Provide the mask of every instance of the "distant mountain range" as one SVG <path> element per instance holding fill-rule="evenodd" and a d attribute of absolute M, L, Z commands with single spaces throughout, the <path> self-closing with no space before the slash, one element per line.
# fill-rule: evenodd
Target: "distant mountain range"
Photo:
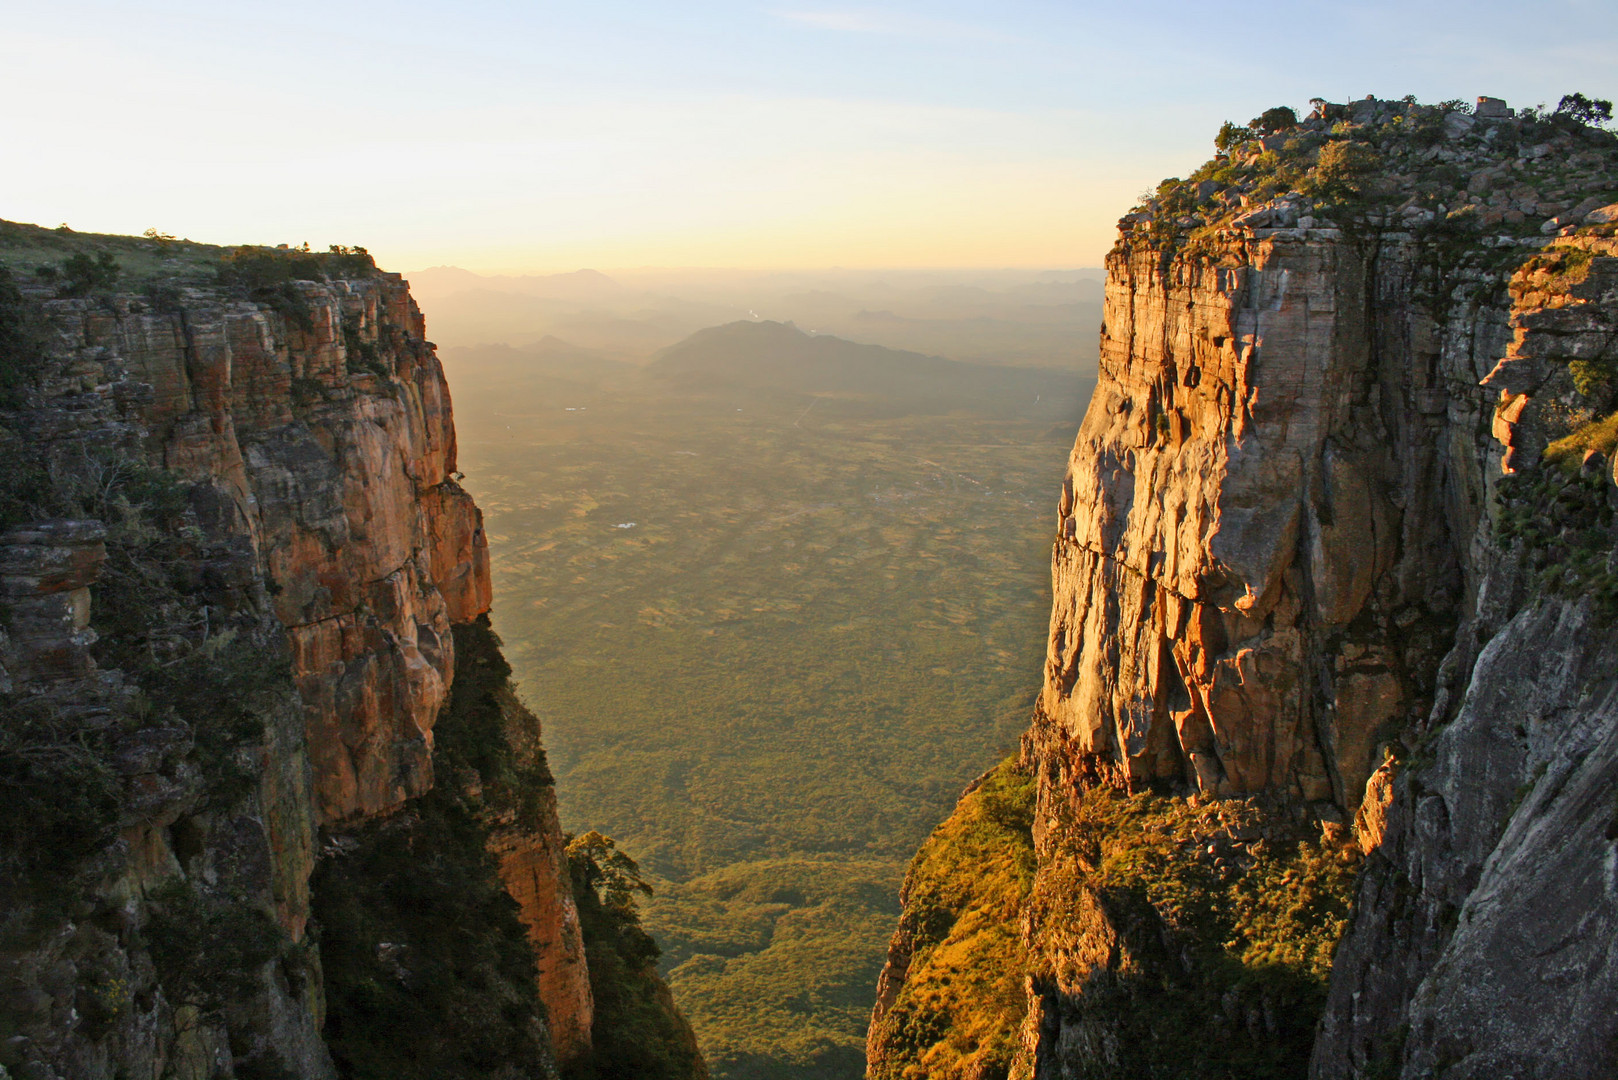
<path fill-rule="evenodd" d="M 646 369 L 647 376 L 686 390 L 742 389 L 808 395 L 842 410 L 898 415 L 928 415 L 958 412 L 1031 419 L 1077 417 L 1094 383 L 1074 371 L 962 362 L 805 332 L 791 323 L 764 320 L 735 322 L 702 330 L 658 353 Z"/>
<path fill-rule="evenodd" d="M 549 275 L 484 275 L 444 265 L 405 274 L 426 316 L 430 339 L 447 348 L 499 343 L 519 345 L 548 335 L 639 364 L 697 331 L 740 319 L 790 321 L 813 332 L 972 363 L 998 363 L 1065 370 L 1093 370 L 1101 306 L 1100 271 L 845 270 L 781 271 L 623 270 L 610 275 L 591 269 Z"/>

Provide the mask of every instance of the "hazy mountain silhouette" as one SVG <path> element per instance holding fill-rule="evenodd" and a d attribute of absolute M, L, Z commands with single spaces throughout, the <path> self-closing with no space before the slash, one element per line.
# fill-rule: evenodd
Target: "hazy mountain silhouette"
<path fill-rule="evenodd" d="M 647 375 L 680 390 L 713 390 L 728 388 L 802 395 L 824 400 L 833 408 L 886 415 L 932 415 L 956 412 L 1035 419 L 1078 416 L 1094 380 L 1060 370 L 968 363 L 804 332 L 792 324 L 764 320 L 735 322 L 702 330 L 657 354 L 646 370 Z"/>
<path fill-rule="evenodd" d="M 779 271 L 630 269 L 607 274 L 592 270 L 536 275 L 484 275 L 442 266 L 406 273 L 426 317 L 430 337 L 442 347 L 533 341 L 549 334 L 639 364 L 698 330 L 740 319 L 791 321 L 811 332 L 966 362 L 1050 368 L 1093 375 L 1101 308 L 1099 270 L 1044 271 L 984 270 Z"/>

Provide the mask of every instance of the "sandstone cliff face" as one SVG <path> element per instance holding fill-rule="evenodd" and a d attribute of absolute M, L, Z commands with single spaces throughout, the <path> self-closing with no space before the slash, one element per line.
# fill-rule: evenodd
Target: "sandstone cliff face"
<path fill-rule="evenodd" d="M 1053 560 L 1054 602 L 1043 688 L 1021 757 L 1040 785 L 1033 833 L 1040 864 L 1020 921 L 1029 957 L 1029 1008 L 1012 1076 L 1245 1075 L 1454 1077 L 1611 1075 L 1618 1061 L 1609 947 L 1618 894 L 1613 884 L 1613 612 L 1613 453 L 1618 295 L 1611 249 L 1618 167 L 1612 137 L 1481 103 L 1475 115 L 1371 100 L 1283 122 L 1128 215 L 1109 261 L 1099 384 L 1079 433 L 1060 497 Z M 1324 951 L 1346 929 L 1334 963 L 1287 952 L 1296 941 Z M 1346 868 L 1365 854 L 1351 916 Z"/>
<path fill-rule="evenodd" d="M 1512 282 L 1512 343 L 1485 385 L 1499 394 L 1493 424 L 1506 467 L 1516 471 L 1498 517 L 1517 512 L 1546 534 L 1544 542 L 1497 527 L 1478 536 L 1468 568 L 1478 593 L 1442 671 L 1424 745 L 1388 785 L 1386 819 L 1360 885 L 1354 922 L 1339 954 L 1313 1062 L 1313 1075 L 1592 1077 L 1611 1075 L 1618 1062 L 1618 971 L 1610 961 L 1618 914 L 1618 686 L 1613 677 L 1613 509 L 1618 506 L 1610 438 L 1591 446 L 1554 441 L 1590 415 L 1579 377 L 1618 365 L 1618 242 L 1575 235 L 1519 270 Z M 1542 460 L 1558 453 L 1587 454 L 1573 476 Z M 1547 263 L 1572 262 L 1576 272 L 1546 282 Z"/>
<path fill-rule="evenodd" d="M 1421 713 L 1460 587 L 1459 558 L 1484 495 L 1472 472 L 1448 488 L 1449 430 L 1462 432 L 1471 455 L 1485 394 L 1476 386 L 1504 345 L 1504 320 L 1443 341 L 1427 315 L 1372 301 L 1410 274 L 1415 253 L 1397 241 L 1369 251 L 1343 242 L 1338 230 L 1293 230 L 1230 238 L 1208 261 L 1173 261 L 1149 245 L 1123 247 L 1111 256 L 1098 388 L 1078 437 L 1063 492 L 1053 574 L 1055 601 L 1046 676 L 1030 752 L 1065 768 L 1117 774 L 1131 784 L 1170 779 L 1214 796 L 1278 791 L 1325 812 L 1354 812 L 1386 738 Z"/>
<path fill-rule="evenodd" d="M 84 763 L 98 778 L 110 760 L 120 838 L 79 865 L 52 869 L 73 902 L 33 895 L 10 911 L 0 970 L 0 1009 L 15 1032 L 3 1061 L 27 1076 L 234 1075 L 232 1063 L 317 1077 L 333 1074 L 320 1035 L 323 1012 L 318 956 L 305 942 L 317 835 L 387 815 L 433 787 L 433 727 L 456 671 L 453 627 L 489 609 L 488 559 L 479 510 L 455 481 L 455 441 L 448 390 L 418 310 L 399 276 L 369 272 L 283 283 L 266 304 L 206 286 L 63 300 L 33 296 L 40 350 L 16 407 L 2 413 L 9 455 L 30 460 L 42 508 L 64 503 L 87 520 L 34 520 L 0 538 L 0 588 L 6 599 L 0 645 L 0 690 L 25 724 L 97 748 Z M 152 938 L 162 919 L 217 911 L 221 920 L 272 915 L 287 948 L 251 961 L 241 988 L 185 996 Z M 539 832 L 512 827 L 499 834 L 499 853 L 534 936 L 564 955 L 582 955 L 552 804 Z M 589 1031 L 588 979 L 552 962 L 544 993 L 562 1032 Z M 217 695 L 177 707 L 152 693 L 192 672 Z"/>
<path fill-rule="evenodd" d="M 490 851 L 496 856 L 507 892 L 516 901 L 536 957 L 541 1000 L 546 1004 L 551 1040 L 560 1061 L 578 1058 L 589 1051 L 594 1010 L 579 915 L 571 888 L 565 841 L 559 823 L 554 786 L 547 784 L 535 791 L 537 827 L 517 821 L 516 815 L 504 814 L 491 835 Z M 539 754 L 539 721 L 512 693 L 500 695 L 509 741 L 518 754 L 531 759 Z"/>
<path fill-rule="evenodd" d="M 1072 839 L 1062 803 L 1084 801 L 1084 780 L 1170 785 L 1218 798 L 1257 794 L 1276 816 L 1356 823 L 1359 847 L 1371 853 L 1314 1054 L 1316 1075 L 1597 1075 L 1614 1067 L 1604 943 L 1613 912 L 1600 804 L 1616 779 L 1600 748 L 1614 736 L 1605 692 L 1589 682 L 1612 643 L 1577 603 L 1529 601 L 1514 557 L 1496 542 L 1496 489 L 1504 468 L 1530 468 L 1579 406 L 1568 384 L 1568 360 L 1598 361 L 1611 339 L 1599 284 L 1582 303 L 1514 310 L 1505 279 L 1546 242 L 1503 237 L 1466 248 L 1422 232 L 1409 214 L 1345 232 L 1282 200 L 1185 249 L 1130 228 L 1110 260 L 1100 386 L 1082 427 L 1064 487 L 1053 567 L 1055 597 L 1046 682 L 1024 757 L 1041 772 L 1040 839 L 1048 897 Z M 1050 955 L 1028 1043 L 1039 1075 L 1084 1075 L 1120 1054 L 1104 1016 L 1085 1004 L 1141 958 L 1114 906 L 1102 895 L 1029 913 L 1032 943 L 1069 939 L 1072 950 Z M 1558 777 L 1543 806 L 1520 795 L 1536 768 Z M 1544 1009 L 1547 992 L 1578 1014 L 1603 1013 L 1568 1026 L 1566 1008 Z"/>
<path fill-rule="evenodd" d="M 487 551 L 477 509 L 453 481 L 455 450 L 447 387 L 406 286 L 396 275 L 300 287 L 302 325 L 258 304 L 188 291 L 179 313 L 155 312 L 135 298 L 46 302 L 59 360 L 28 420 L 35 435 L 63 457 L 100 444 L 125 445 L 150 463 L 217 493 L 217 541 L 245 543 L 270 588 L 266 606 L 286 628 L 298 687 L 307 708 L 321 823 L 386 811 L 431 785 L 430 731 L 454 665 L 447 627 L 488 609 Z M 343 335 L 387 364 L 385 376 L 350 362 Z"/>

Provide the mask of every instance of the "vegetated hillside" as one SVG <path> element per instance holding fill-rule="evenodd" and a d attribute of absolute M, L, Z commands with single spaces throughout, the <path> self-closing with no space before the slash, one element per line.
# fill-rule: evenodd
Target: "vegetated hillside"
<path fill-rule="evenodd" d="M 867 1040 L 871 1080 L 897 1080 L 921 1070 L 927 1076 L 968 1076 L 1005 1071 L 1014 1057 L 1025 1006 L 1022 980 L 1028 962 L 1016 918 L 1033 882 L 1035 855 L 1031 831 L 1035 796 L 1033 780 L 1010 759 L 970 784 L 949 818 L 930 835 L 910 864 L 900 896 L 904 911 L 888 953 Z"/>
<path fill-rule="evenodd" d="M 584 357 L 560 371 L 549 348 L 448 350 L 465 469 L 488 518 L 499 604 L 493 613 L 518 678 L 544 720 L 565 823 L 600 826 L 632 851 L 655 892 L 640 907 L 662 947 L 670 984 L 717 1076 L 841 1079 L 860 1071 L 874 984 L 907 858 L 967 780 L 1009 750 L 1033 697 L 1047 597 L 1043 567 L 1048 544 L 1035 499 L 1051 483 L 1083 403 L 1079 390 L 1061 421 L 1000 412 L 913 413 L 910 401 L 870 396 L 870 405 L 709 377 L 696 389 L 676 379 L 615 369 Z M 1024 403 L 1020 372 L 1010 371 L 1008 400 Z"/>
<path fill-rule="evenodd" d="M 488 564 L 479 510 L 456 482 L 455 436 L 443 374 L 406 287 L 360 249 L 210 248 L 164 237 L 102 237 L 0 222 L 0 791 L 0 1073 L 45 1077 L 536 1077 L 613 1075 L 614 1050 L 632 1039 L 649 1076 L 705 1076 L 643 943 L 609 974 L 586 971 L 584 952 L 640 931 L 631 905 L 581 939 L 578 912 L 601 898 L 573 880 L 535 719 L 506 687 L 504 662 L 487 624 Z M 616 1008 L 591 1013 L 596 993 Z"/>
<path fill-rule="evenodd" d="M 646 370 L 649 375 L 688 390 L 735 388 L 809 395 L 839 413 L 854 411 L 869 415 L 932 415 L 961 411 L 1006 418 L 1059 420 L 1070 417 L 1080 405 L 1086 382 L 1077 372 L 966 363 L 806 333 L 794 325 L 767 321 L 741 321 L 706 329 L 659 353 Z"/>
<path fill-rule="evenodd" d="M 1618 475 L 1618 137 L 1600 127 L 1611 105 L 1570 94 L 1556 111 L 1398 101 L 1319 102 L 1305 121 L 1284 107 L 1218 134 L 1219 156 L 1126 214 L 1110 258 L 1100 377 L 1058 499 L 1045 679 L 1019 763 L 1036 781 L 1034 878 L 1017 912 L 1026 989 L 1014 1053 L 971 1057 L 971 1039 L 994 1009 L 950 988 L 989 985 L 992 968 L 942 969 L 915 942 L 949 942 L 975 908 L 921 897 L 899 922 L 872 1031 L 872 1075 L 948 1077 L 1599 1077 L 1618 1071 L 1618 975 L 1606 961 L 1618 918 L 1610 871 L 1618 781 L 1618 682 L 1614 682 Z M 940 863 L 936 836 L 912 873 Z"/>

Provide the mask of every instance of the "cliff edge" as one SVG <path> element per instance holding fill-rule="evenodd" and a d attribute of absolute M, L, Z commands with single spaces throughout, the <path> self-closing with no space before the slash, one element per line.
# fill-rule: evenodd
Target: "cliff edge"
<path fill-rule="evenodd" d="M 1319 102 L 1304 121 L 1285 108 L 1220 133 L 1221 154 L 1187 179 L 1169 181 L 1124 219 L 1108 267 L 1099 385 L 1079 432 L 1059 501 L 1052 573 L 1054 598 L 1044 684 L 1018 767 L 1036 782 L 1034 883 L 1019 906 L 1026 998 L 1017 1051 L 947 1076 L 1608 1076 L 1618 1064 L 1618 979 L 1605 961 L 1618 908 L 1613 874 L 1613 596 L 1618 297 L 1614 285 L 1618 139 L 1595 124 L 1601 104 L 1572 95 L 1554 115 L 1481 98 L 1475 108 L 1399 101 Z M 890 970 L 916 961 L 897 941 L 872 1029 L 871 1076 L 902 1075 L 929 1051 L 927 991 Z"/>
<path fill-rule="evenodd" d="M 455 707 L 466 641 L 499 656 L 482 616 L 491 602 L 481 514 L 456 479 L 455 435 L 443 373 L 404 281 L 377 269 L 363 250 L 217 249 L 166 238 L 97 237 L 0 222 L 0 688 L 5 716 L 0 765 L 11 820 L 0 831 L 6 898 L 0 957 L 0 1064 L 22 1077 L 370 1075 L 330 1053 L 328 1022 L 367 1023 L 351 999 L 330 1016 L 328 994 L 362 962 L 422 994 L 415 958 L 435 948 L 426 938 L 386 937 L 360 959 L 329 937 L 346 899 L 385 871 L 326 873 L 327 895 L 311 895 L 316 869 L 409 833 L 411 856 L 466 877 L 458 894 L 486 905 L 466 984 L 505 1001 L 491 1022 L 507 1041 L 492 1051 L 510 1076 L 546 1076 L 590 1046 L 591 1001 L 584 949 L 536 721 L 500 683 Z M 494 739 L 466 750 L 468 726 L 492 722 Z M 462 1075 L 470 1050 L 448 1056 L 437 1075 Z M 497 744 L 509 775 L 479 775 Z M 458 743 L 447 773 L 435 744 Z"/>

